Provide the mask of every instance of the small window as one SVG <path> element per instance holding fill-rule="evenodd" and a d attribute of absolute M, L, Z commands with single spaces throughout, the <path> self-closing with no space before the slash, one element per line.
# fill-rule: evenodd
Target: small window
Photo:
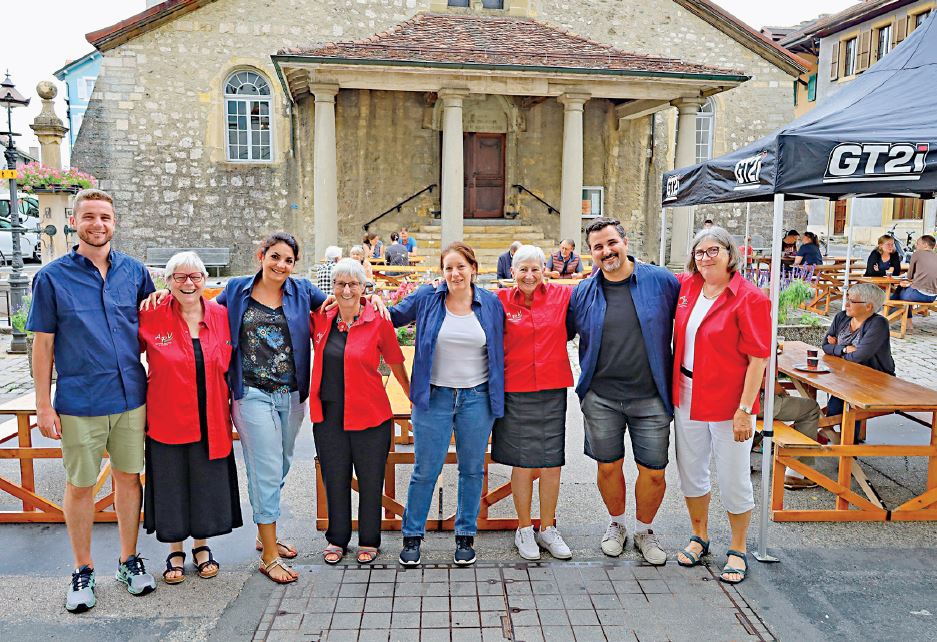
<path fill-rule="evenodd" d="M 816 73 L 810 75 L 808 79 L 807 90 L 807 98 L 808 102 L 815 102 L 816 100 L 817 77 Z"/>
<path fill-rule="evenodd" d="M 712 153 L 714 122 L 714 105 L 712 99 L 708 99 L 697 114 L 696 121 L 696 163 L 701 163 L 712 158 Z"/>
<path fill-rule="evenodd" d="M 915 29 L 923 24 L 931 14 L 931 10 L 928 9 L 914 16 L 913 23 Z"/>
<path fill-rule="evenodd" d="M 890 52 L 892 40 L 892 25 L 890 24 L 878 28 L 875 33 L 875 50 L 874 59 L 877 61 Z"/>
<path fill-rule="evenodd" d="M 90 100 L 94 87 L 96 79 L 95 77 L 83 77 L 78 79 L 76 84 L 77 88 L 78 98 L 85 101 Z"/>
<path fill-rule="evenodd" d="M 857 40 L 857 38 L 852 38 L 844 42 L 844 69 L 843 76 L 853 76 L 856 72 Z"/>
<path fill-rule="evenodd" d="M 470 7 L 470 0 L 448 0 L 448 6 L 453 7 Z"/>
<path fill-rule="evenodd" d="M 892 218 L 895 220 L 923 220 L 924 202 L 921 198 L 896 198 L 894 201 L 893 214 Z"/>
<path fill-rule="evenodd" d="M 482 4 L 483 8 L 490 9 L 504 9 L 504 0 L 482 0 Z"/>
<path fill-rule="evenodd" d="M 263 162 L 270 161 L 272 157 L 271 116 L 272 107 L 271 90 L 269 84 L 265 78 L 253 71 L 239 71 L 230 76 L 225 85 L 225 94 L 227 153 L 227 160 Z"/>

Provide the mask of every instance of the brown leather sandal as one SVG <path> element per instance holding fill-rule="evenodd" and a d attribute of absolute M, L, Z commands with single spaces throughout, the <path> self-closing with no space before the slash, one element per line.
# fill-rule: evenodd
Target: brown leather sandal
<path fill-rule="evenodd" d="M 281 557 L 277 557 L 267 564 L 261 557 L 259 571 L 272 581 L 278 584 L 289 584 L 297 581 L 298 578 L 293 576 L 290 567 L 283 563 Z M 289 579 L 278 579 L 271 575 L 270 571 L 278 566 L 289 574 Z"/>
<path fill-rule="evenodd" d="M 294 546 L 288 543 L 283 542 L 278 539 L 277 544 L 279 556 L 284 559 L 293 559 L 297 557 L 298 553 Z M 262 542 L 257 538 L 255 541 L 255 550 L 259 552 L 263 550 Z M 286 550 L 286 553 L 281 553 L 280 549 Z"/>

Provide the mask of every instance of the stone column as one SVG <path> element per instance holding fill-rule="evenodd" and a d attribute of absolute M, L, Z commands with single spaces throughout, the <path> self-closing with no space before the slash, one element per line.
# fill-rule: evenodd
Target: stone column
<path fill-rule="evenodd" d="M 61 169 L 61 142 L 68 130 L 55 113 L 53 101 L 57 94 L 57 87 L 51 81 L 41 81 L 37 86 L 37 93 L 42 100 L 42 109 L 30 126 L 39 140 L 41 147 L 40 155 L 42 164 L 53 169 Z M 66 210 L 69 206 L 70 196 L 69 192 L 40 191 L 36 193 L 39 203 L 40 227 L 51 225 L 55 228 L 55 233 L 50 236 L 45 234 L 41 235 L 42 253 L 42 263 L 45 264 L 69 252 L 68 241 L 64 232 L 68 222 Z"/>
<path fill-rule="evenodd" d="M 696 118 L 701 106 L 705 101 L 701 99 L 684 99 L 674 103 L 678 110 L 678 118 L 675 163 L 675 168 L 682 168 L 696 163 Z M 693 229 L 693 207 L 671 208 L 672 216 L 671 247 L 669 266 L 681 266 L 685 263 L 689 249 L 689 242 L 692 237 Z"/>
<path fill-rule="evenodd" d="M 581 239 L 583 167 L 583 116 L 584 104 L 590 96 L 584 93 L 566 93 L 558 97 L 558 101 L 564 106 L 564 118 L 560 212 L 560 240 L 573 239 L 576 243 L 577 251 L 582 252 Z"/>
<path fill-rule="evenodd" d="M 322 259 L 328 246 L 338 244 L 336 156 L 335 98 L 340 87 L 335 84 L 312 84 L 309 88 L 315 99 L 314 114 L 314 216 L 315 254 L 313 263 Z"/>
<path fill-rule="evenodd" d="M 462 109 L 463 99 L 469 94 L 467 89 L 443 89 L 437 93 L 443 104 L 442 128 L 443 132 L 442 150 L 441 223 L 441 248 L 446 247 L 451 242 L 463 239 L 464 185 L 464 165 Z"/>

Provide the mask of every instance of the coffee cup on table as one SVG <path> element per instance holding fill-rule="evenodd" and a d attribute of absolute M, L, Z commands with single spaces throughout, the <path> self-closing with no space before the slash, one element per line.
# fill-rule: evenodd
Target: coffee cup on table
<path fill-rule="evenodd" d="M 819 354 L 819 350 L 815 349 L 809 349 L 808 348 L 807 353 L 808 358 L 814 358 L 814 359 L 818 358 Z"/>
<path fill-rule="evenodd" d="M 808 356 L 807 361 L 807 365 L 808 369 L 814 370 L 818 368 L 819 362 L 819 358 L 815 356 L 812 357 Z"/>

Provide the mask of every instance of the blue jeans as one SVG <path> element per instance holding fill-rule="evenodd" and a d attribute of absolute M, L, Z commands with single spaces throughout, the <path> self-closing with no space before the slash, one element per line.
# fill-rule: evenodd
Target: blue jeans
<path fill-rule="evenodd" d="M 477 518 L 479 513 L 487 446 L 494 421 L 490 406 L 487 382 L 473 388 L 453 388 L 430 386 L 429 408 L 424 410 L 414 407 L 412 414 L 412 425 L 414 440 L 415 464 L 409 483 L 407 503 L 404 513 L 402 531 L 404 536 L 421 536 L 425 534 L 426 521 L 436 484 L 444 463 L 452 436 L 455 431 L 459 478 L 455 534 L 473 536 L 477 533 Z"/>
<path fill-rule="evenodd" d="M 909 287 L 905 288 L 901 288 L 896 297 L 900 300 L 915 302 L 930 303 L 936 301 L 937 297 L 924 294 L 915 288 Z"/>
<path fill-rule="evenodd" d="M 269 524 L 278 521 L 280 514 L 280 493 L 291 464 L 296 439 L 306 413 L 306 404 L 300 402 L 299 392 L 270 393 L 251 387 L 245 387 L 243 398 L 233 402 L 232 417 L 241 441 L 248 481 L 248 492 L 255 524 Z"/>

